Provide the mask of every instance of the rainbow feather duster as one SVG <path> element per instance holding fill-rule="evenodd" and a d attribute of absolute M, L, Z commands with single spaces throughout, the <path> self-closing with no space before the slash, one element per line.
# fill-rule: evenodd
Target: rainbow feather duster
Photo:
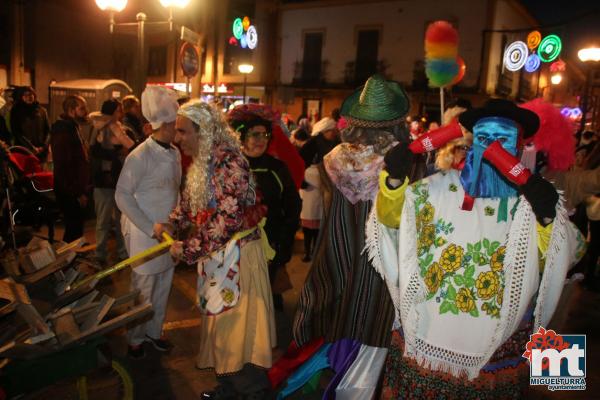
<path fill-rule="evenodd" d="M 457 75 L 459 71 L 459 65 L 457 61 L 458 51 L 458 33 L 452 25 L 446 21 L 435 21 L 428 26 L 425 37 L 425 49 L 426 73 L 431 87 L 442 87 L 450 84 Z"/>

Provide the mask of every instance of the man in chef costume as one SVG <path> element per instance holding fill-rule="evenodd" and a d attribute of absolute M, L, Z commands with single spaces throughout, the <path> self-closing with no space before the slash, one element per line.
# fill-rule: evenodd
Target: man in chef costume
<path fill-rule="evenodd" d="M 153 131 L 151 136 L 130 153 L 126 159 L 117 184 L 115 197 L 118 206 L 122 213 L 122 229 L 129 254 L 134 255 L 157 244 L 161 239 L 156 228 L 160 224 L 168 221 L 169 213 L 177 205 L 181 176 L 180 152 L 172 143 L 175 137 L 175 123 L 178 107 L 176 93 L 164 87 L 148 86 L 142 94 L 142 112 L 151 125 Z M 128 331 L 127 339 L 129 344 L 128 355 L 137 360 L 145 355 L 143 343 L 148 342 L 160 351 L 167 351 L 171 346 L 162 336 L 162 327 L 174 271 L 174 262 L 169 253 L 164 253 L 132 269 L 131 284 L 133 290 L 139 290 L 141 301 L 145 303 L 151 303 L 154 313 L 152 319 L 136 326 Z"/>

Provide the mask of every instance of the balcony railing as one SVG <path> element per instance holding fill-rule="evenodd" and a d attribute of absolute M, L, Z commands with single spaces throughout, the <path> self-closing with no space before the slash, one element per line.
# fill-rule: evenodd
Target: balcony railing
<path fill-rule="evenodd" d="M 329 61 L 325 60 L 317 64 L 305 64 L 299 61 L 294 63 L 294 73 L 293 84 L 298 85 L 313 85 L 320 86 L 326 83 L 327 72 L 329 65 Z"/>
<path fill-rule="evenodd" d="M 350 61 L 346 63 L 344 74 L 344 81 L 346 85 L 355 86 L 362 85 L 371 76 L 377 72 L 387 78 L 387 70 L 389 67 L 389 63 L 385 60 L 382 59 L 377 61 L 374 65 L 357 65 L 357 61 Z"/>
<path fill-rule="evenodd" d="M 343 82 L 335 78 L 335 82 L 328 79 L 328 71 L 330 64 L 328 60 L 324 60 L 320 64 L 314 65 L 307 65 L 300 61 L 294 62 L 294 72 L 293 85 L 299 86 L 338 87 L 354 87 L 362 85 L 369 77 L 375 73 L 381 74 L 388 79 L 387 72 L 390 64 L 385 60 L 379 60 L 374 67 L 370 68 L 361 67 L 357 69 L 355 61 L 346 62 L 344 71 Z"/>

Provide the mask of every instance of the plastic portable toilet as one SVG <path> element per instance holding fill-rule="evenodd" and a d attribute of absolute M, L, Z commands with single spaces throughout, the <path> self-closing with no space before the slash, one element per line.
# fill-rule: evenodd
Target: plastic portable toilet
<path fill-rule="evenodd" d="M 121 80 L 113 79 L 80 79 L 51 83 L 50 88 L 49 111 L 51 122 L 56 121 L 62 112 L 62 104 L 66 97 L 70 95 L 79 95 L 85 98 L 90 112 L 99 111 L 103 102 L 108 99 L 113 98 L 121 99 L 126 96 L 132 93 L 132 89 L 128 84 Z"/>

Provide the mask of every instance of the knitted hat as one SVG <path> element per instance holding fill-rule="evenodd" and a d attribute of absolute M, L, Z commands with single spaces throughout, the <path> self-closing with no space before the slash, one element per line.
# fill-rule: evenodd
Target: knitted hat
<path fill-rule="evenodd" d="M 401 122 L 411 106 L 407 95 L 398 82 L 385 80 L 381 75 L 376 74 L 369 78 L 364 86 L 358 89 L 352 94 L 344 100 L 340 113 L 347 119 L 349 125 L 376 128 L 393 126 Z"/>
<path fill-rule="evenodd" d="M 503 117 L 514 121 L 522 127 L 523 131 L 523 138 L 527 138 L 535 134 L 539 127 L 540 121 L 537 115 L 533 112 L 517 106 L 513 101 L 502 99 L 491 99 L 486 102 L 482 108 L 474 108 L 466 111 L 459 115 L 460 124 L 464 126 L 467 130 L 472 132 L 474 126 L 480 119 L 488 117 Z"/>

